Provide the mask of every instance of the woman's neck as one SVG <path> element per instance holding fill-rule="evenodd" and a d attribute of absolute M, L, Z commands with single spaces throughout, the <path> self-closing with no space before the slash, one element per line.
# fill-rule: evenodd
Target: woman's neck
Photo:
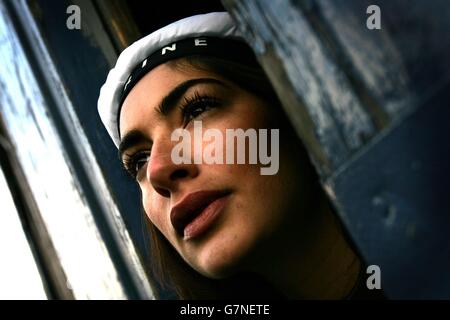
<path fill-rule="evenodd" d="M 322 204 L 314 214 L 313 222 L 308 221 L 308 228 L 300 228 L 291 222 L 292 227 L 280 241 L 273 242 L 271 253 L 274 259 L 267 259 L 265 265 L 259 270 L 273 285 L 281 290 L 285 296 L 291 299 L 342 299 L 349 295 L 357 282 L 361 266 L 360 260 L 347 242 L 340 226 L 333 214 L 326 201 L 321 201 Z M 305 223 L 305 221 L 300 221 L 296 223 Z"/>

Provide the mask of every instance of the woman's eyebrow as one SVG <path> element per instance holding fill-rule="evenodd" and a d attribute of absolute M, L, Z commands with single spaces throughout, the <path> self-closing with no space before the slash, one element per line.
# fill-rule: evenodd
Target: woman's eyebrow
<path fill-rule="evenodd" d="M 191 79 L 181 83 L 177 86 L 168 94 L 163 98 L 160 104 L 157 108 L 158 112 L 164 116 L 168 115 L 173 108 L 182 97 L 187 90 L 193 86 L 200 84 L 217 84 L 225 87 L 229 87 L 226 84 L 219 80 L 212 78 L 199 78 L 195 79 Z"/>
<path fill-rule="evenodd" d="M 119 159 L 122 160 L 123 155 L 126 150 L 137 144 L 144 142 L 148 142 L 150 140 L 144 136 L 139 130 L 131 130 L 131 131 L 127 133 L 121 141 L 118 150 Z"/>

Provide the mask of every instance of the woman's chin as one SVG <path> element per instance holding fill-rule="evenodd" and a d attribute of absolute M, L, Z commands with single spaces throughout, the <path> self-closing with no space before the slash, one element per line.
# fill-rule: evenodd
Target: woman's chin
<path fill-rule="evenodd" d="M 214 279 L 221 279 L 229 277 L 237 273 L 241 272 L 246 264 L 247 257 L 251 246 L 246 246 L 242 244 L 246 241 L 229 241 L 220 245 L 214 245 L 203 247 L 196 257 L 194 269 L 206 277 Z"/>
<path fill-rule="evenodd" d="M 204 276 L 208 278 L 215 279 L 224 279 L 229 277 L 239 272 L 238 263 L 230 263 L 230 261 L 222 262 L 212 261 L 208 261 L 205 263 L 201 264 L 196 267 L 196 270 Z"/>

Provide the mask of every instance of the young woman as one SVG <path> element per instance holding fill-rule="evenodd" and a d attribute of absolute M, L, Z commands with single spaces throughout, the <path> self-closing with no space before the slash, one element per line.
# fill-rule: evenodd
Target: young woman
<path fill-rule="evenodd" d="M 116 145 L 125 168 L 141 187 L 143 209 L 148 218 L 152 244 L 152 275 L 173 288 L 180 298 L 266 297 L 271 298 L 341 299 L 352 296 L 364 279 L 360 279 L 361 261 L 347 240 L 322 190 L 306 152 L 286 118 L 273 90 L 251 51 L 243 41 L 228 15 L 224 13 L 212 13 L 186 18 L 159 30 L 133 44 L 122 53 L 101 91 L 98 105 L 101 118 Z M 225 138 L 230 130 L 267 134 L 256 135 L 260 140 L 251 146 L 249 135 L 244 145 L 246 162 L 236 161 L 237 147 Z M 256 163 L 248 160 L 253 156 L 261 154 L 261 139 L 267 139 L 266 151 L 272 150 L 272 158 L 279 166 L 270 174 L 262 174 L 261 169 L 268 165 L 259 158 Z M 190 151 L 183 154 L 184 163 L 174 159 L 182 135 L 174 135 L 180 130 L 189 139 Z M 212 150 L 210 157 L 235 151 L 228 161 L 207 161 L 206 149 Z M 202 132 L 215 133 L 208 136 L 195 134 L 200 124 Z M 212 137 L 225 140 L 221 144 L 214 143 Z M 279 133 L 279 140 L 271 138 L 270 133 Z"/>

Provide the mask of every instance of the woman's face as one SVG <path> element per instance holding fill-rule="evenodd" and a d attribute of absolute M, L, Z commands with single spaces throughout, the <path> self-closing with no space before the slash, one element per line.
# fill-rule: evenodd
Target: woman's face
<path fill-rule="evenodd" d="M 127 169 L 135 175 L 142 192 L 142 202 L 146 213 L 152 222 L 168 240 L 188 264 L 201 273 L 211 278 L 222 278 L 237 271 L 250 270 L 265 259 L 265 254 L 278 238 L 282 247 L 282 230 L 299 217 L 309 206 L 308 187 L 312 183 L 310 173 L 302 173 L 303 158 L 297 154 L 289 137 L 293 136 L 277 115 L 283 112 L 274 108 L 258 97 L 216 74 L 192 68 L 182 69 L 164 63 L 152 70 L 136 84 L 125 100 L 120 116 L 121 144 L 120 151 Z M 259 164 L 248 164 L 248 156 L 244 164 L 209 164 L 205 163 L 175 164 L 170 154 L 179 141 L 171 141 L 171 135 L 177 128 L 184 128 L 190 132 L 193 144 L 198 143 L 205 148 L 212 141 L 194 135 L 194 120 L 202 121 L 203 134 L 207 129 L 218 129 L 226 138 L 226 129 L 270 129 L 280 129 L 279 171 L 274 175 L 261 175 Z M 224 144 L 223 155 L 227 151 Z"/>

